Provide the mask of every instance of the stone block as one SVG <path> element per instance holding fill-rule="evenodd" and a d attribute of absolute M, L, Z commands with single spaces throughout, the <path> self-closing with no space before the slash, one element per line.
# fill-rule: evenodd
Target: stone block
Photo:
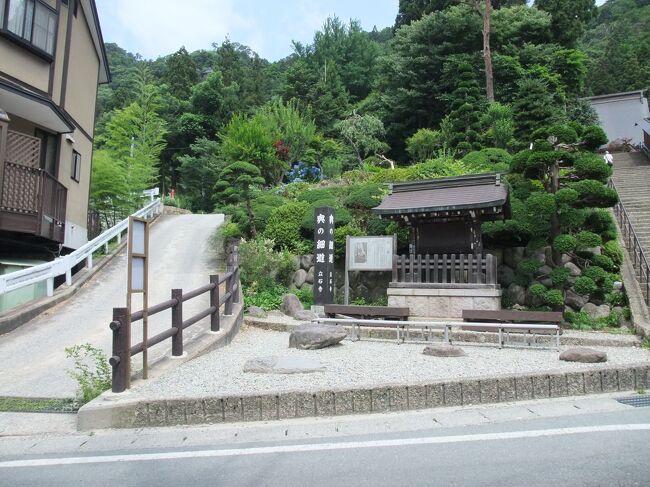
<path fill-rule="evenodd" d="M 205 417 L 203 401 L 199 400 L 190 400 L 186 402 L 185 412 L 186 414 L 186 424 L 205 424 Z"/>
<path fill-rule="evenodd" d="M 401 387 L 397 386 L 390 389 L 389 400 L 389 406 L 391 411 L 404 411 L 409 409 L 408 396 L 408 388 L 405 386 Z"/>
<path fill-rule="evenodd" d="M 555 375 L 550 375 L 550 397 L 564 397 L 568 396 L 568 388 L 567 379 L 565 374 L 559 374 Z"/>
<path fill-rule="evenodd" d="M 602 392 L 615 392 L 619 390 L 618 385 L 618 373 L 615 369 L 613 370 L 602 370 L 601 374 Z"/>
<path fill-rule="evenodd" d="M 572 373 L 566 373 L 567 389 L 567 394 L 570 396 L 581 395 L 585 394 L 584 383 L 584 377 L 582 372 L 576 372 Z"/>
<path fill-rule="evenodd" d="M 390 410 L 390 388 L 377 388 L 371 390 L 371 397 L 372 403 L 371 408 L 372 412 L 384 412 Z"/>
<path fill-rule="evenodd" d="M 295 395 L 291 393 L 279 395 L 279 404 L 278 408 L 279 414 L 279 419 L 296 418 L 296 399 Z"/>
<path fill-rule="evenodd" d="M 222 423 L 224 422 L 223 399 L 204 399 L 204 405 L 205 417 L 206 423 L 213 424 Z"/>
<path fill-rule="evenodd" d="M 242 397 L 243 419 L 245 421 L 258 421 L 262 419 L 261 412 L 261 398 L 257 396 Z"/>
<path fill-rule="evenodd" d="M 242 399 L 237 397 L 233 397 L 224 399 L 224 420 L 226 423 L 231 422 L 239 422 L 243 420 L 243 410 Z"/>
<path fill-rule="evenodd" d="M 650 385 L 650 378 L 648 372 L 648 367 L 635 367 L 635 389 L 647 389 Z"/>
<path fill-rule="evenodd" d="M 465 381 L 461 383 L 462 389 L 462 405 L 480 404 L 481 400 L 481 386 L 480 381 Z"/>
<path fill-rule="evenodd" d="M 619 369 L 618 373 L 619 391 L 629 391 L 634 390 L 635 383 L 634 378 L 634 371 L 631 369 Z"/>
<path fill-rule="evenodd" d="M 354 408 L 353 391 L 341 391 L 335 393 L 334 401 L 335 415 L 348 415 L 354 413 Z"/>
<path fill-rule="evenodd" d="M 587 372 L 584 372 L 584 377 L 585 393 L 601 393 L 602 389 L 601 376 L 599 371 L 591 371 Z"/>
<path fill-rule="evenodd" d="M 549 376 L 533 376 L 533 398 L 546 398 L 550 397 L 550 380 Z"/>
<path fill-rule="evenodd" d="M 406 306 L 409 308 L 411 316 L 416 316 L 425 317 L 429 316 L 428 297 L 417 297 L 413 296 L 406 299 Z"/>
<path fill-rule="evenodd" d="M 147 405 L 148 413 L 148 425 L 153 427 L 160 426 L 165 426 L 167 423 L 167 409 L 165 403 L 158 402 L 154 402 Z M 136 408 L 136 416 L 138 411 Z"/>
<path fill-rule="evenodd" d="M 432 384 L 426 386 L 426 407 L 431 408 L 440 407 L 445 405 L 445 399 L 444 388 L 443 384 Z"/>
<path fill-rule="evenodd" d="M 408 409 L 412 410 L 423 409 L 427 407 L 426 401 L 427 395 L 426 390 L 426 386 L 407 386 L 408 398 Z"/>
<path fill-rule="evenodd" d="M 452 297 L 450 298 L 449 314 L 448 318 L 462 318 L 462 311 L 466 309 L 472 309 L 474 302 L 474 298 L 470 297 Z"/>
<path fill-rule="evenodd" d="M 331 416 L 335 415 L 335 395 L 333 392 L 326 391 L 322 392 L 317 392 L 315 395 L 315 400 L 316 416 Z"/>
<path fill-rule="evenodd" d="M 145 403 L 138 403 L 135 408 L 133 412 L 133 421 L 136 427 L 144 427 L 150 425 L 150 421 L 149 404 Z M 163 426 L 167 423 L 165 421 L 165 417 L 163 414 L 161 423 L 154 424 L 153 426 Z"/>
<path fill-rule="evenodd" d="M 516 400 L 516 382 L 514 378 L 507 378 L 503 379 L 498 379 L 498 401 L 503 402 L 508 402 Z"/>
<path fill-rule="evenodd" d="M 296 398 L 296 417 L 310 417 L 316 415 L 315 404 L 315 398 L 314 394 L 310 393 L 299 393 L 295 394 Z"/>
<path fill-rule="evenodd" d="M 353 391 L 353 408 L 355 413 L 367 413 L 372 411 L 372 395 L 370 390 L 361 390 L 357 391 Z"/>
<path fill-rule="evenodd" d="M 473 307 L 470 309 L 478 310 L 482 310 L 493 311 L 500 310 L 501 306 L 500 305 L 500 299 L 496 298 L 480 297 L 476 297 L 478 298 L 473 298 Z"/>
<path fill-rule="evenodd" d="M 444 383 L 444 406 L 459 406 L 463 404 L 463 399 L 462 392 L 461 383 L 450 382 L 452 383 Z"/>
<path fill-rule="evenodd" d="M 181 425 L 186 423 L 185 406 L 185 402 L 181 400 L 182 401 L 167 401 L 167 425 Z"/>
<path fill-rule="evenodd" d="M 525 400 L 533 398 L 533 383 L 532 378 L 528 377 L 518 377 L 515 379 L 516 385 L 516 394 L 517 400 Z"/>
<path fill-rule="evenodd" d="M 279 400 L 277 395 L 273 395 L 269 396 L 261 396 L 261 420 L 275 420 L 279 418 L 278 409 L 278 404 Z"/>
<path fill-rule="evenodd" d="M 489 404 L 499 402 L 499 394 L 498 379 L 487 379 L 480 381 L 480 402 Z"/>

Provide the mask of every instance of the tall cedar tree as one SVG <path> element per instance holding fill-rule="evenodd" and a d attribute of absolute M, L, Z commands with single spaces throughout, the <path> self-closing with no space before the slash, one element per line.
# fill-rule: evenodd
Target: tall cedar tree
<path fill-rule="evenodd" d="M 167 58 L 165 62 L 165 71 L 164 80 L 169 86 L 170 93 L 175 97 L 181 100 L 188 100 L 191 95 L 192 87 L 198 82 L 199 78 L 195 63 L 185 48 L 181 47 L 178 51 Z"/>
<path fill-rule="evenodd" d="M 531 140 L 532 133 L 538 128 L 550 125 L 555 115 L 554 100 L 552 95 L 549 91 L 546 83 L 534 78 L 529 78 L 521 81 L 518 86 L 518 91 L 513 104 L 515 127 L 515 136 L 522 144 L 527 145 Z"/>

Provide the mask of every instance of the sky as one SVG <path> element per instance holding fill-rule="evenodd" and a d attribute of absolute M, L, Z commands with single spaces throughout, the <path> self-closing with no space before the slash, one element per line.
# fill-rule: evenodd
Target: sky
<path fill-rule="evenodd" d="M 365 30 L 371 30 L 375 25 L 379 29 L 393 25 L 397 14 L 399 0 L 155 0 L 96 0 L 105 42 L 114 42 L 131 53 L 138 53 L 148 60 L 173 53 L 183 46 L 190 52 L 199 49 L 210 49 L 213 42 L 220 44 L 227 36 L 233 41 L 249 46 L 261 56 L 271 61 L 276 61 L 292 54 L 291 41 L 311 42 L 315 33 L 329 16 L 336 15 L 343 20 L 358 19 Z M 601 5 L 606 0 L 597 0 L 596 4 Z"/>
<path fill-rule="evenodd" d="M 199 49 L 210 49 L 213 42 L 220 43 L 228 36 L 232 41 L 247 45 L 263 57 L 272 62 L 292 54 L 291 41 L 312 42 L 314 34 L 329 16 L 336 15 L 343 20 L 358 19 L 365 30 L 370 30 L 376 25 L 379 29 L 393 25 L 398 9 L 398 0 L 167 0 L 96 0 L 105 42 L 114 42 L 131 53 L 138 53 L 149 59 L 173 53 L 183 46 L 190 52 Z"/>

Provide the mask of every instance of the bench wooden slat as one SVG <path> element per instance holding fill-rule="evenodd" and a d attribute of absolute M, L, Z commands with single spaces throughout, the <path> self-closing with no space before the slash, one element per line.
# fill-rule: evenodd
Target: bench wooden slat
<path fill-rule="evenodd" d="M 374 317 L 392 317 L 404 319 L 408 318 L 410 309 L 408 308 L 381 306 L 366 306 L 344 305 L 324 305 L 324 311 L 327 316 L 336 314 L 345 315 L 356 317 L 363 317 L 367 316 Z"/>
<path fill-rule="evenodd" d="M 462 310 L 462 319 L 467 322 L 475 321 L 480 322 L 511 323 L 516 323 L 520 322 L 528 324 L 539 323 L 560 325 L 563 321 L 563 314 L 559 312 L 521 311 L 502 310 L 496 311 Z M 470 331 L 493 331 L 485 327 L 468 325 L 462 327 L 463 330 Z M 526 328 L 509 330 L 516 333 L 528 333 L 547 334 L 550 332 L 542 331 L 533 331 Z"/>

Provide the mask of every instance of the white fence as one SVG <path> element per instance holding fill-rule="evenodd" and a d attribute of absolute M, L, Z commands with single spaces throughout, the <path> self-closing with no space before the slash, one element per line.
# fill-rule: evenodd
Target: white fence
<path fill-rule="evenodd" d="M 58 258 L 53 261 L 8 274 L 0 276 L 0 295 L 31 285 L 45 281 L 47 282 L 47 295 L 52 297 L 54 290 L 54 278 L 65 274 L 67 286 L 72 284 L 72 268 L 81 262 L 85 260 L 87 268 L 93 268 L 93 253 L 103 247 L 107 253 L 110 240 L 116 239 L 120 244 L 123 231 L 128 231 L 128 217 L 121 222 L 70 254 Z M 148 218 L 158 214 L 162 211 L 162 204 L 160 199 L 156 199 L 146 206 L 132 215 L 134 216 Z"/>

